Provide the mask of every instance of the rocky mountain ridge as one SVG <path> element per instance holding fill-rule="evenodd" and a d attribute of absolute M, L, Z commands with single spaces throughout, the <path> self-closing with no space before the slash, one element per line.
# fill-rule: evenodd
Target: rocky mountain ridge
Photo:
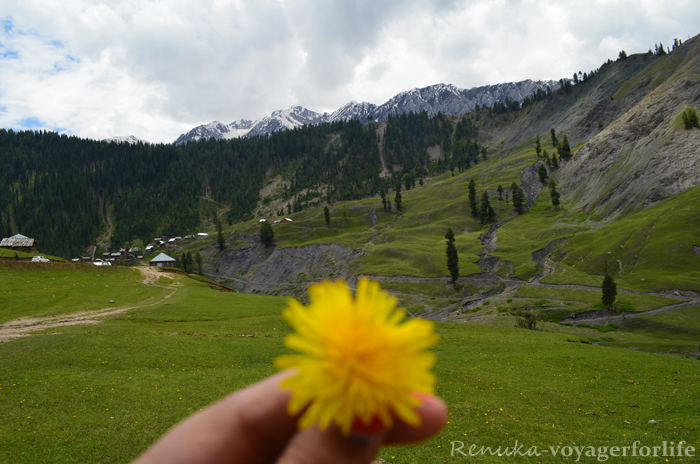
<path fill-rule="evenodd" d="M 278 110 L 269 115 L 254 121 L 246 119 L 235 121 L 230 124 L 223 124 L 217 121 L 196 127 L 179 137 L 174 143 L 179 144 L 208 138 L 223 139 L 245 136 L 254 136 L 309 125 L 343 120 L 358 119 L 365 124 L 371 119 L 378 121 L 386 121 L 389 115 L 426 111 L 432 117 L 439 112 L 446 115 L 464 114 L 473 111 L 477 105 L 490 107 L 496 102 L 503 102 L 507 98 L 511 100 L 520 101 L 537 90 L 556 89 L 560 87 L 557 81 L 538 81 L 526 80 L 515 83 L 506 83 L 465 89 L 461 89 L 451 84 L 437 84 L 419 89 L 415 88 L 398 94 L 379 106 L 368 102 L 350 102 L 331 113 L 318 113 L 297 105 L 285 110 Z"/>

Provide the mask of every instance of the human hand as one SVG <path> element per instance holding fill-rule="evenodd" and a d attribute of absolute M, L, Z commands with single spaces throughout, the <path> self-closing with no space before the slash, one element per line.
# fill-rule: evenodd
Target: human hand
<path fill-rule="evenodd" d="M 158 463 L 177 464 L 237 464 L 260 463 L 349 464 L 370 463 L 382 445 L 419 442 L 437 433 L 445 425 L 447 410 L 443 402 L 435 396 L 420 394 L 423 403 L 417 410 L 422 419 L 422 424 L 415 428 L 397 419 L 392 430 L 383 430 L 368 436 L 357 434 L 354 430 L 349 437 L 344 437 L 338 428 L 332 426 L 322 432 L 316 427 L 299 431 L 296 425 L 298 418 L 287 415 L 287 408 L 290 392 L 282 390 L 278 383 L 291 372 L 287 371 L 271 377 L 232 394 L 174 427 L 133 464 L 154 464 Z"/>

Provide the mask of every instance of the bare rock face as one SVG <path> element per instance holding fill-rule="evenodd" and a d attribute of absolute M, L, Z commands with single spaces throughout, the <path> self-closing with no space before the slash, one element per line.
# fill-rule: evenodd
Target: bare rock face
<path fill-rule="evenodd" d="M 295 248 L 281 248 L 276 246 L 264 247 L 256 234 L 244 237 L 248 234 L 239 234 L 238 240 L 245 239 L 251 244 L 241 248 L 224 250 L 218 258 L 212 278 L 217 281 L 244 293 L 304 296 L 309 283 L 327 279 L 334 280 L 340 278 L 347 280 L 352 284 L 354 273 L 350 271 L 354 262 L 366 253 L 350 249 L 337 244 L 325 245 L 311 245 Z"/>
<path fill-rule="evenodd" d="M 699 107 L 700 99 L 700 47 L 689 43 L 660 60 L 656 60 L 639 74 L 651 76 L 649 86 L 658 85 L 653 91 L 575 153 L 573 159 L 563 164 L 559 177 L 562 192 L 598 216 L 611 219 L 647 208 L 657 202 L 700 184 L 700 130 L 685 130 L 678 120 L 685 107 Z M 665 71 L 664 66 L 668 69 L 676 66 L 673 72 Z"/>

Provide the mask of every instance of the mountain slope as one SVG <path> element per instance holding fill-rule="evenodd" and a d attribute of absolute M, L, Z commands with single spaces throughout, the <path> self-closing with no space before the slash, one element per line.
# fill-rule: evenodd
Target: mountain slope
<path fill-rule="evenodd" d="M 675 288 L 700 293 L 700 275 L 692 270 L 697 258 L 697 214 L 693 213 L 698 196 L 697 140 L 699 129 L 687 131 L 679 125 L 678 116 L 686 106 L 698 106 L 698 40 L 693 38 L 666 56 L 633 55 L 624 60 L 605 64 L 586 81 L 517 110 L 496 111 L 484 109 L 448 119 L 455 127 L 450 150 L 440 152 L 438 160 L 459 154 L 463 142 L 457 138 L 459 124 L 489 150 L 465 169 L 458 169 L 453 173 L 436 171 L 426 178 L 423 186 L 402 190 L 404 212 L 385 211 L 379 196 L 331 205 L 331 227 L 324 223 L 322 205 L 291 215 L 295 222 L 275 227 L 276 243 L 279 249 L 339 245 L 364 254 L 341 263 L 336 252 L 332 264 L 312 268 L 287 269 L 287 276 L 301 276 L 277 282 L 273 275 L 257 274 L 255 260 L 246 259 L 249 269 L 242 273 L 234 264 L 259 246 L 254 239 L 256 222 L 243 223 L 233 228 L 238 235 L 250 230 L 249 240 L 231 242 L 238 258 L 227 262 L 227 251 L 203 250 L 212 268 L 227 269 L 227 273 L 211 275 L 243 290 L 253 288 L 284 294 L 301 294 L 308 281 L 332 277 L 336 269 L 351 280 L 362 273 L 409 292 L 416 308 L 428 308 L 434 318 L 457 317 L 464 306 L 470 308 L 490 295 L 536 294 L 539 289 L 597 292 L 605 259 L 622 290 L 667 292 Z M 539 134 L 543 150 L 556 151 L 549 138 L 552 127 L 560 139 L 567 134 L 575 151 L 572 158 L 547 171 L 565 194 L 563 207 L 552 208 L 548 189 L 537 181 L 537 168 L 545 163 L 535 155 L 535 135 Z M 455 230 L 460 257 L 460 286 L 449 290 L 443 238 L 447 226 Z M 483 224 L 469 212 L 468 181 L 475 180 L 478 198 L 486 191 L 499 219 L 495 224 Z M 511 204 L 498 200 L 497 186 L 506 187 L 504 195 L 513 195 L 508 188 L 514 181 L 524 188 L 529 205 L 523 215 L 515 213 Z M 629 173 L 642 179 L 635 190 L 616 181 Z M 431 302 L 428 295 L 451 294 L 461 303 Z M 411 168 L 400 164 L 394 178 L 405 179 Z M 408 145 L 419 151 L 423 146 L 409 140 Z M 414 122 L 415 131 L 431 129 Z M 379 123 L 377 133 L 386 130 L 386 123 Z M 263 217 L 269 212 L 262 206 L 257 213 Z M 386 193 L 393 205 L 395 191 Z M 607 217 L 603 215 L 609 205 L 614 205 Z M 629 295 L 626 300 L 641 304 Z"/>
<path fill-rule="evenodd" d="M 700 101 L 700 50 L 697 37 L 686 42 L 672 53 L 654 60 L 643 69 L 631 86 L 643 87 L 650 91 L 645 98 L 590 141 L 561 170 L 560 179 L 569 197 L 597 216 L 609 219 L 646 208 L 661 200 L 700 184 L 700 159 L 697 155 L 700 145 L 700 130 L 685 130 L 680 120 L 680 114 L 688 107 L 696 107 Z M 625 97 L 625 92 L 631 92 L 634 88 L 621 88 L 616 96 Z"/>

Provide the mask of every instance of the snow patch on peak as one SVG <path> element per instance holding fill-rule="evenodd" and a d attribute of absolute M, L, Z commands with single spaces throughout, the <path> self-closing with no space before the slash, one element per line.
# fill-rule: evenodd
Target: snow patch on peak
<path fill-rule="evenodd" d="M 102 139 L 103 142 L 118 143 L 123 143 L 136 144 L 140 142 L 148 144 L 149 142 L 138 138 L 132 135 L 127 136 L 116 136 L 108 138 Z"/>

